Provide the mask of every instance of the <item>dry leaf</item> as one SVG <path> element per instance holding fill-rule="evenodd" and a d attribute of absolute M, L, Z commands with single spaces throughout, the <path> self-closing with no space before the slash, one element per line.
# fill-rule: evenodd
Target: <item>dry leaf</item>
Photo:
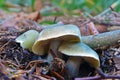
<path fill-rule="evenodd" d="M 93 22 L 91 22 L 87 24 L 88 28 L 89 26 L 90 34 L 95 35 L 95 34 L 99 34 L 99 33 Z"/>
<path fill-rule="evenodd" d="M 41 0 L 35 0 L 34 7 L 35 12 L 36 11 L 40 11 L 42 9 L 43 5 L 43 1 Z"/>

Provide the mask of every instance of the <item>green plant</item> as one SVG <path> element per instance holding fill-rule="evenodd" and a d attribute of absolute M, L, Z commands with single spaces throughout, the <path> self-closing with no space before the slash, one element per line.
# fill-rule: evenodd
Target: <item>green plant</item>
<path fill-rule="evenodd" d="M 117 0 L 108 0 L 110 1 L 106 0 L 53 0 L 50 2 L 52 2 L 54 6 L 59 7 L 60 7 L 63 13 L 66 14 L 67 13 L 73 15 L 74 14 L 74 10 L 80 10 L 81 12 L 85 12 L 89 14 L 93 13 L 92 14 L 92 15 L 96 15 L 108 8 Z M 115 11 L 120 11 L 119 7 L 117 7 L 116 6 Z"/>
<path fill-rule="evenodd" d="M 6 9 L 6 8 L 5 4 L 6 0 L 0 0 L 0 8 L 2 9 Z"/>

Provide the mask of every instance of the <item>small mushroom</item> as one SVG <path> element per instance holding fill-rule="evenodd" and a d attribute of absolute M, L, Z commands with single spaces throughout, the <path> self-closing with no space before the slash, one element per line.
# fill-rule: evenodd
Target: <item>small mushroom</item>
<path fill-rule="evenodd" d="M 70 56 L 66 64 L 66 68 L 70 71 L 70 75 L 73 77 L 78 76 L 80 64 L 81 64 L 82 60 L 83 59 L 91 65 L 92 67 L 97 68 L 100 66 L 99 58 L 97 53 L 88 46 L 85 44 L 81 42 L 76 42 L 78 43 L 74 42 L 70 43 L 65 42 L 61 44 L 58 50 L 59 52 L 64 54 Z"/>
<path fill-rule="evenodd" d="M 30 30 L 28 31 L 27 31 L 19 36 L 17 37 L 15 41 L 19 43 L 20 43 L 21 47 L 22 47 L 31 51 L 32 51 L 32 47 L 39 34 L 39 32 L 35 30 Z"/>
<path fill-rule="evenodd" d="M 62 42 L 60 41 L 74 42 L 72 41 L 77 42 L 81 41 L 80 40 L 80 36 L 81 38 L 79 28 L 77 26 L 69 24 L 70 25 L 56 26 L 51 26 L 47 27 L 41 31 L 38 38 L 35 42 L 32 48 L 32 51 L 36 54 L 40 55 L 44 55 L 45 53 L 49 53 L 48 52 L 50 45 L 55 44 L 53 43 L 54 41 L 57 42 L 55 41 Z M 58 47 L 57 45 L 56 47 Z"/>

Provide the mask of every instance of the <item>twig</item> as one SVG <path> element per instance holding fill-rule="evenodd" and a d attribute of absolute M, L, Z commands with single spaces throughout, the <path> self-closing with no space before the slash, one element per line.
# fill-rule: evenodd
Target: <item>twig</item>
<path fill-rule="evenodd" d="M 46 75 L 41 75 L 41 76 L 51 80 L 53 80 L 53 77 Z"/>
<path fill-rule="evenodd" d="M 40 80 L 50 80 L 41 76 L 35 75 L 30 75 L 33 77 Z"/>
<path fill-rule="evenodd" d="M 119 5 L 120 1 L 119 0 L 115 2 L 110 6 L 110 7 L 98 15 L 93 18 L 95 19 L 96 18 L 100 18 L 101 17 L 105 14 L 111 10 L 111 7 L 113 9 L 117 6 Z"/>
<path fill-rule="evenodd" d="M 57 57 L 55 53 L 54 53 L 52 49 L 50 49 L 50 53 L 54 59 L 55 58 Z"/>
<path fill-rule="evenodd" d="M 1 52 L 7 44 L 8 45 L 11 41 L 12 40 L 10 40 L 4 44 L 0 49 Z"/>
<path fill-rule="evenodd" d="M 112 22 L 111 20 L 111 22 L 100 20 L 99 18 L 103 17 L 103 15 L 104 15 L 110 11 L 112 10 L 112 12 L 114 8 L 120 4 L 120 1 L 119 0 L 115 2 L 110 6 L 110 7 L 101 13 L 94 17 L 90 16 L 90 19 L 89 19 L 85 22 L 82 24 L 82 26 L 85 25 L 91 21 L 101 24 L 106 24 L 113 25 L 120 26 L 120 23 L 118 22 Z M 87 15 L 88 15 L 88 14 L 87 13 Z"/>
<path fill-rule="evenodd" d="M 99 74 L 99 76 L 88 77 L 80 78 L 76 78 L 73 80 L 95 80 L 108 79 L 120 79 L 120 76 L 112 75 L 108 75 L 104 73 L 103 72 L 101 69 L 98 69 L 97 71 Z"/>
<path fill-rule="evenodd" d="M 6 64 L 9 63 L 7 64 L 12 64 L 14 66 L 18 68 L 19 66 L 11 61 L 10 60 L 8 61 L 1 61 L 2 63 Z"/>
<path fill-rule="evenodd" d="M 110 31 L 116 30 L 120 30 L 120 27 L 118 26 L 114 26 L 112 27 L 108 27 L 107 30 Z"/>
<path fill-rule="evenodd" d="M 109 49 L 117 52 L 120 53 L 120 50 L 115 48 L 111 48 Z"/>
<path fill-rule="evenodd" d="M 120 1 L 119 0 L 115 2 L 110 6 L 110 7 L 98 15 L 92 18 L 91 17 L 91 21 L 101 24 L 109 25 L 113 26 L 112 25 L 120 26 L 120 22 L 114 21 L 107 21 L 104 19 L 105 20 L 100 20 L 101 16 L 102 18 L 103 16 L 104 15 L 110 11 L 112 10 L 112 12 L 114 8 L 120 4 Z"/>
<path fill-rule="evenodd" d="M 38 29 L 38 31 L 41 31 L 45 28 L 43 27 L 38 25 L 38 23 L 34 21 L 33 23 L 36 29 Z"/>
<path fill-rule="evenodd" d="M 31 65 L 29 64 L 36 63 L 43 63 L 47 61 L 44 60 L 36 60 L 29 62 L 25 69 L 26 69 Z"/>
<path fill-rule="evenodd" d="M 16 70 L 15 74 L 14 74 L 11 76 L 10 77 L 11 80 L 16 78 L 21 77 L 19 76 L 25 74 L 29 71 L 23 70 Z"/>
<path fill-rule="evenodd" d="M 120 22 L 114 21 L 109 21 L 96 19 L 92 19 L 90 20 L 96 23 L 107 25 L 114 26 L 115 25 L 116 26 L 120 26 Z"/>
<path fill-rule="evenodd" d="M 116 50 L 119 50 L 115 52 L 114 55 L 118 55 L 120 52 L 120 47 Z"/>
<path fill-rule="evenodd" d="M 120 30 L 114 30 L 116 31 L 112 31 L 99 34 L 95 35 L 85 36 L 82 37 L 82 41 L 91 47 L 94 48 L 107 47 L 111 45 L 116 45 L 117 44 L 118 45 L 119 44 L 120 36 Z"/>
<path fill-rule="evenodd" d="M 18 57 L 14 57 L 15 60 L 18 65 L 19 67 L 20 65 L 20 63 L 17 58 Z"/>
<path fill-rule="evenodd" d="M 64 76 L 63 78 L 61 75 L 54 71 L 51 71 L 51 74 L 56 77 L 60 80 L 64 80 Z"/>
<path fill-rule="evenodd" d="M 26 73 L 31 74 L 33 74 L 35 70 L 36 66 L 34 66 Z"/>
<path fill-rule="evenodd" d="M 10 80 L 10 78 L 4 74 L 4 73 L 0 71 L 0 79 L 3 80 Z"/>
<path fill-rule="evenodd" d="M 55 25 L 56 19 L 57 21 L 57 17 L 56 15 L 53 22 Z"/>

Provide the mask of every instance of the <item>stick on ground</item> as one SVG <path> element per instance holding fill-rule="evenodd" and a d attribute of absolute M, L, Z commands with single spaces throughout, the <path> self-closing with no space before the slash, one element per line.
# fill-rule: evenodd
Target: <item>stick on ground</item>
<path fill-rule="evenodd" d="M 82 37 L 82 41 L 88 45 L 92 48 L 106 47 L 109 46 L 118 44 L 120 41 L 120 30 L 114 30 L 116 31 L 112 31 L 99 34 L 95 35 L 85 36 Z"/>

